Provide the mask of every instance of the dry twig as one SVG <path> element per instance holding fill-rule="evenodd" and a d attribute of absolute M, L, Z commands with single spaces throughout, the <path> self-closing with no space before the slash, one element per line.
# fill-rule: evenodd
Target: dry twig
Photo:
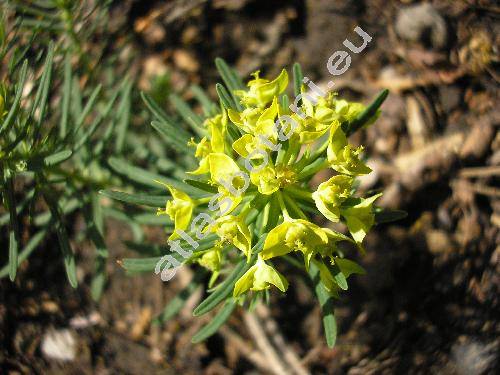
<path fill-rule="evenodd" d="M 244 320 L 248 330 L 251 335 L 254 339 L 256 343 L 259 348 L 264 354 L 271 368 L 273 373 L 277 375 L 287 375 L 286 366 L 282 361 L 274 348 L 271 344 L 260 322 L 255 315 L 245 311 L 244 316 Z"/>
<path fill-rule="evenodd" d="M 256 307 L 257 314 L 264 320 L 265 326 L 268 332 L 274 343 L 277 347 L 283 354 L 284 358 L 294 372 L 299 375 L 305 375 L 310 373 L 308 372 L 301 362 L 301 361 L 297 355 L 290 346 L 286 343 L 284 338 L 280 331 L 276 322 L 272 317 L 267 306 L 261 304 Z"/>

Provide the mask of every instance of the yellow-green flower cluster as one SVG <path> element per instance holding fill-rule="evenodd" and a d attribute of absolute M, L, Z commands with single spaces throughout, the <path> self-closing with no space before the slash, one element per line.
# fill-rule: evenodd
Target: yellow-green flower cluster
<path fill-rule="evenodd" d="M 302 87 L 301 93 L 290 107 L 285 91 L 289 82 L 285 69 L 273 80 L 261 78 L 259 72 L 254 73 L 245 90 L 233 90 L 234 105 L 222 105 L 218 114 L 205 120 L 203 124 L 205 136 L 198 140 L 193 139 L 189 142 L 199 166 L 188 172 L 201 185 L 216 193 L 210 198 L 194 199 L 178 189 L 167 185 L 172 198 L 159 213 L 169 214 L 176 227 L 169 239 L 171 244 L 180 237 L 193 243 L 192 236 L 202 240 L 210 233 L 218 238 L 209 249 L 197 252 L 189 252 L 190 261 L 195 261 L 216 275 L 239 254 L 251 264 L 247 271 L 237 280 L 233 292 L 235 298 L 250 290 L 257 291 L 268 289 L 272 284 L 284 293 L 289 285 L 286 278 L 274 268 L 273 261 L 296 254 L 302 257 L 306 270 L 313 261 L 318 268 L 322 282 L 329 291 L 335 294 L 339 286 L 331 271 L 332 267 L 345 268 L 345 262 L 338 248 L 338 242 L 349 242 L 361 248 L 363 239 L 374 223 L 373 203 L 380 195 L 364 198 L 355 196 L 355 177 L 370 173 L 370 169 L 363 160 L 363 148 L 350 145 L 345 130 L 366 110 L 362 104 L 348 102 L 331 93 L 320 95 L 316 92 L 306 92 L 306 86 Z M 326 218 L 321 222 L 344 223 L 347 234 L 314 223 L 313 218 L 320 214 Z M 326 169 L 330 171 L 332 177 L 323 182 L 315 189 L 311 189 L 310 180 L 318 172 Z M 254 246 L 262 236 L 266 236 L 261 247 Z"/>

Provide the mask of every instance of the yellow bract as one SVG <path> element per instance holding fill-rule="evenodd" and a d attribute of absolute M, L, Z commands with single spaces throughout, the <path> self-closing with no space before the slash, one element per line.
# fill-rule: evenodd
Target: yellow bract
<path fill-rule="evenodd" d="M 374 223 L 374 216 L 372 207 L 374 201 L 382 195 L 382 193 L 380 193 L 365 199 L 361 198 L 359 203 L 351 207 L 342 209 L 340 214 L 345 217 L 347 226 L 356 243 L 360 244 L 363 240 L 369 230 L 370 230 Z"/>
<path fill-rule="evenodd" d="M 227 128 L 227 115 L 225 110 L 222 115 L 217 115 L 208 119 L 203 123 L 208 130 L 210 135 L 210 141 L 207 137 L 203 137 L 197 145 L 193 140 L 188 144 L 196 146 L 195 155 L 196 158 L 200 159 L 199 166 L 196 170 L 187 173 L 195 175 L 205 174 L 209 172 L 209 168 L 208 155 L 211 153 L 224 153 L 225 146 L 225 139 Z"/>
<path fill-rule="evenodd" d="M 195 154 L 194 154 L 196 158 L 200 159 L 199 166 L 196 170 L 188 172 L 187 173 L 195 175 L 204 174 L 209 172 L 209 168 L 208 157 L 212 150 L 209 140 L 204 136 L 199 143 L 195 143 L 193 140 L 188 144 L 196 147 Z"/>
<path fill-rule="evenodd" d="M 217 185 L 220 196 L 218 200 L 221 201 L 226 198 L 231 199 L 231 207 L 224 213 L 230 213 L 235 209 L 242 200 L 242 196 L 239 194 L 234 194 L 239 192 L 247 184 L 241 176 L 242 171 L 240 169 L 238 165 L 232 158 L 225 154 L 221 153 L 212 153 L 208 155 L 208 160 L 211 182 Z M 221 212 L 225 208 L 221 206 Z"/>
<path fill-rule="evenodd" d="M 248 82 L 249 91 L 241 90 L 233 91 L 237 96 L 241 98 L 241 102 L 248 107 L 257 107 L 261 108 L 264 107 L 285 90 L 288 84 L 288 75 L 285 69 L 283 69 L 278 77 L 272 81 L 265 79 L 259 77 L 259 71 L 253 73 L 254 79 Z"/>
<path fill-rule="evenodd" d="M 158 209 L 157 213 L 158 215 L 167 214 L 174 223 L 175 229 L 169 238 L 171 240 L 179 237 L 175 230 L 185 230 L 189 226 L 195 205 L 192 199 L 185 193 L 167 184 L 157 181 L 168 188 L 173 199 L 167 201 L 165 209 Z"/>
<path fill-rule="evenodd" d="M 209 131 L 211 148 L 212 152 L 224 152 L 225 139 L 227 128 L 227 115 L 225 111 L 220 116 L 220 114 L 206 120 L 205 120 L 204 124 Z"/>
<path fill-rule="evenodd" d="M 233 297 L 237 297 L 249 290 L 258 291 L 267 289 L 272 285 L 276 286 L 280 291 L 285 292 L 288 287 L 288 283 L 285 277 L 272 267 L 266 264 L 263 259 L 259 257 L 255 265 L 254 265 L 236 282 L 233 293 Z"/>
<path fill-rule="evenodd" d="M 222 258 L 221 249 L 217 247 L 214 248 L 209 250 L 202 255 L 197 261 L 200 265 L 204 267 L 213 272 L 217 272 L 220 270 L 220 266 L 222 261 Z"/>

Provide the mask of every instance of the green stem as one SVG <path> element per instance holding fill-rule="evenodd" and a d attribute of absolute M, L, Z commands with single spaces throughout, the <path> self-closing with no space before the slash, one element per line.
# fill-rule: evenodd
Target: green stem
<path fill-rule="evenodd" d="M 249 213 L 251 209 L 250 204 L 250 202 L 247 202 L 243 207 L 239 215 L 245 218 L 248 213 Z"/>
<path fill-rule="evenodd" d="M 311 164 L 307 166 L 298 174 L 297 179 L 300 180 L 304 179 L 309 176 L 313 175 L 319 171 L 328 167 L 329 166 L 329 162 L 325 159 L 324 158 L 320 158 Z"/>
<path fill-rule="evenodd" d="M 209 201 L 213 198 L 211 197 L 205 197 L 203 198 L 195 199 L 194 202 L 196 205 L 206 204 L 205 203 L 211 202 Z"/>
<path fill-rule="evenodd" d="M 305 220 L 309 220 L 309 219 L 302 210 L 295 202 L 292 198 L 290 198 L 286 193 L 283 195 L 286 202 L 290 207 L 301 219 Z"/>
<path fill-rule="evenodd" d="M 270 205 L 272 204 L 268 203 L 264 208 L 262 223 L 260 230 L 260 234 L 262 235 L 265 231 L 265 227 L 266 228 L 269 221 Z"/>
<path fill-rule="evenodd" d="M 294 163 L 300 151 L 301 144 L 298 142 L 296 142 L 292 144 L 292 145 L 287 151 L 284 158 L 283 163 L 283 164 L 287 164 L 290 165 Z"/>
<path fill-rule="evenodd" d="M 327 148 L 330 142 L 330 141 L 329 137 L 316 151 L 312 154 L 311 155 L 308 159 L 309 164 L 313 162 L 319 157 L 320 157 Z"/>
<path fill-rule="evenodd" d="M 295 197 L 303 199 L 303 200 L 312 201 L 312 193 L 307 190 L 295 185 L 290 185 L 285 187 L 285 191 L 291 195 Z"/>
<path fill-rule="evenodd" d="M 286 154 L 286 152 L 290 147 L 289 140 L 284 141 L 286 142 L 281 143 L 282 146 L 278 151 L 276 159 L 276 164 L 284 163 L 283 162 L 284 158 Z"/>
<path fill-rule="evenodd" d="M 277 198 L 277 199 L 284 218 L 286 220 L 291 219 L 291 218 L 285 205 L 282 194 L 280 190 L 279 190 L 275 193 Z"/>

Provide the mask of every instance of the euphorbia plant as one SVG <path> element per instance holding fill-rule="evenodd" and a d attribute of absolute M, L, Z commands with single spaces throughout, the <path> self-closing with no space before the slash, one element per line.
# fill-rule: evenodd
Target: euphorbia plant
<path fill-rule="evenodd" d="M 212 103 L 198 89 L 195 93 L 203 107 L 204 117 L 199 116 L 177 97 L 172 101 L 190 128 L 185 128 L 163 112 L 155 102 L 145 95 L 145 102 L 157 117 L 153 125 L 175 149 L 188 153 L 183 163 L 192 167 L 159 180 L 170 194 L 157 212 L 171 217 L 169 244 L 159 258 L 125 259 L 123 265 L 130 273 L 155 269 L 163 274 L 173 265 L 187 264 L 201 267 L 212 275 L 207 279 L 204 272 L 197 270 L 191 284 L 167 306 L 158 320 L 163 321 L 170 318 L 178 311 L 189 294 L 200 284 L 208 280 L 209 296 L 194 309 L 194 315 L 203 315 L 225 302 L 216 317 L 193 338 L 194 343 L 207 338 L 226 320 L 237 305 L 249 306 L 268 294 L 273 287 L 285 294 L 289 286 L 287 275 L 279 272 L 276 268 L 282 259 L 302 269 L 311 279 L 323 311 L 326 336 L 329 347 L 334 345 L 336 333 L 334 314 L 329 300 L 348 288 L 347 280 L 350 275 L 365 272 L 359 265 L 347 257 L 349 247 L 363 251 L 363 239 L 379 218 L 392 219 L 397 215 L 382 212 L 373 205 L 381 193 L 363 197 L 356 193 L 356 177 L 370 173 L 370 169 L 363 160 L 363 148 L 351 145 L 347 139 L 350 134 L 377 119 L 380 106 L 388 93 L 384 90 L 369 107 L 342 99 L 332 92 L 321 96 L 306 93 L 300 66 L 293 66 L 295 95 L 300 95 L 294 110 L 286 93 L 289 79 L 285 69 L 273 80 L 263 79 L 257 71 L 245 87 L 236 73 L 218 58 L 216 63 L 226 86 L 217 83 L 216 89 L 220 100 L 219 106 Z M 151 197 L 106 191 L 106 195 L 128 202 L 154 205 L 162 201 L 161 197 Z M 333 175 L 314 188 L 311 179 L 326 168 Z M 324 226 L 316 224 L 321 215 Z"/>

